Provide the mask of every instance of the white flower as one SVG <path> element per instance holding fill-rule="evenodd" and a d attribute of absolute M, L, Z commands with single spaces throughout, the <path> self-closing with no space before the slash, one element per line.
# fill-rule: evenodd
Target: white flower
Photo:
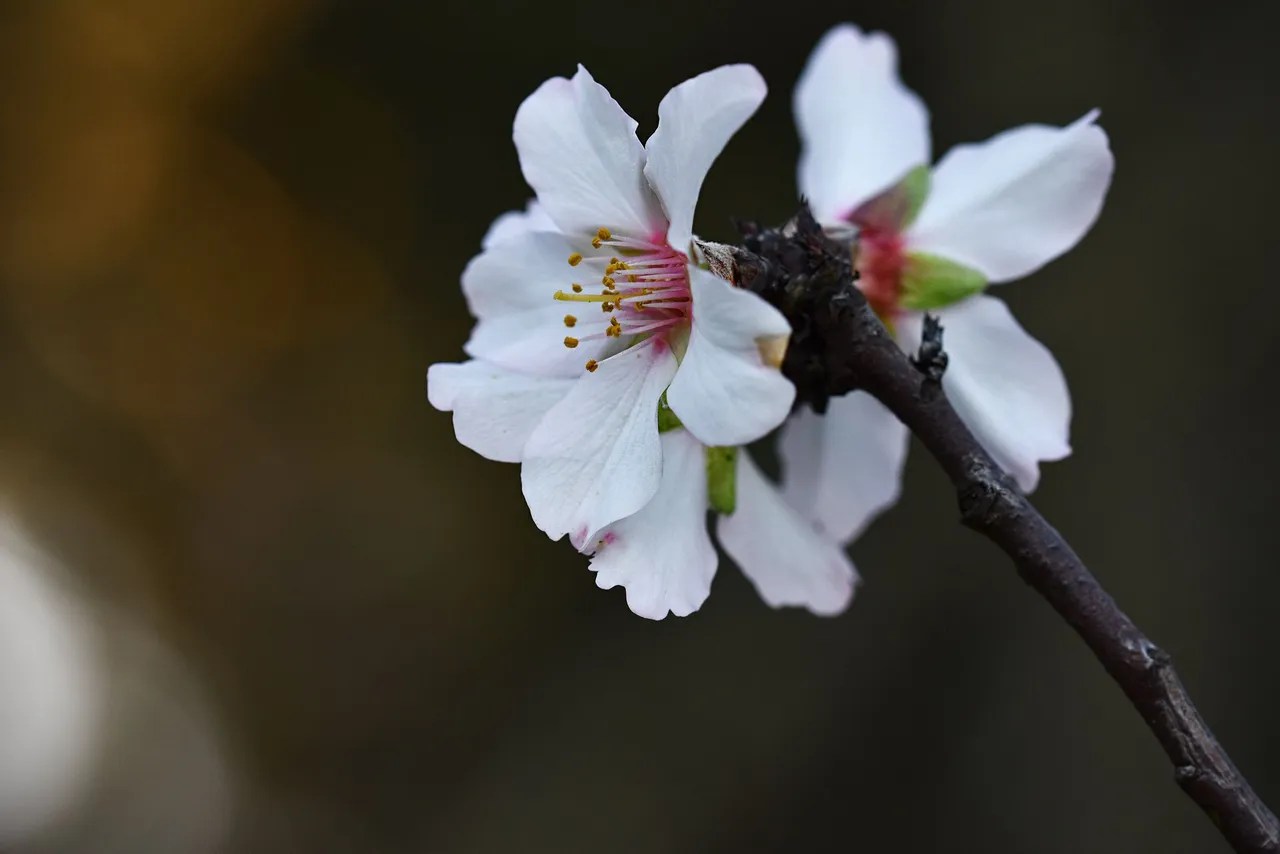
<path fill-rule="evenodd" d="M 694 208 L 703 178 L 725 143 L 756 110 L 767 90 L 755 69 L 742 65 L 718 68 L 675 87 L 660 103 L 658 128 L 644 146 L 635 135 L 636 124 L 581 66 L 573 79 L 550 79 L 522 104 L 516 116 L 514 137 L 524 175 L 538 197 L 525 211 L 499 217 L 463 276 L 463 288 L 477 324 L 466 346 L 471 362 L 431 366 L 427 392 L 434 407 L 453 411 L 458 441 L 491 459 L 522 463 L 522 485 L 534 522 L 554 540 L 568 534 L 576 549 L 599 553 L 593 564 L 602 585 L 626 584 L 634 609 L 649 616 L 689 612 L 702 603 L 716 559 L 705 536 L 707 449 L 732 448 L 757 439 L 785 420 L 796 390 L 777 370 L 778 343 L 791 334 L 785 318 L 766 302 L 690 262 Z M 659 400 L 664 401 L 681 426 L 659 434 Z"/>
<path fill-rule="evenodd" d="M 796 512 L 755 466 L 745 448 L 707 449 L 685 428 L 662 432 L 663 468 L 661 485 L 655 497 L 642 510 L 606 528 L 597 539 L 592 565 L 599 588 L 625 587 L 628 605 L 635 614 L 660 620 L 669 612 L 683 617 L 697 610 L 707 598 L 718 563 L 706 523 L 706 510 L 716 503 L 707 492 L 728 480 L 734 506 L 718 517 L 717 535 L 722 545 L 771 607 L 802 606 L 819 615 L 834 615 L 847 608 L 859 579 L 853 565 L 840 547 L 814 530 L 813 524 Z M 716 462 L 721 462 L 727 469 L 715 473 Z"/>
<path fill-rule="evenodd" d="M 987 284 L 1021 278 L 1076 245 L 1099 215 L 1113 169 L 1113 159 L 1094 110 L 1065 128 L 1029 124 L 1000 134 L 983 143 L 956 146 L 930 171 L 928 115 L 922 101 L 898 80 L 895 45 L 888 36 L 845 25 L 830 31 L 817 46 L 795 92 L 795 114 L 803 146 L 798 181 L 819 222 L 853 224 L 859 228 L 859 286 L 906 350 L 918 347 L 924 309 L 941 317 L 950 361 L 943 385 L 957 410 L 996 460 L 1029 492 L 1037 485 L 1040 462 L 1067 457 L 1070 403 L 1064 377 L 1050 353 L 1018 325 L 1002 301 L 980 293 Z M 907 438 L 906 428 L 864 393 L 833 401 L 825 419 L 807 411 L 789 422 L 782 443 L 787 496 L 831 536 L 843 541 L 854 537 L 872 516 L 896 500 Z"/>

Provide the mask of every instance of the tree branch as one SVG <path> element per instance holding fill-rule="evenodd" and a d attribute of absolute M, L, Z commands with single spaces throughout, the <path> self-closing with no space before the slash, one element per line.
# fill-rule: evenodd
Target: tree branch
<path fill-rule="evenodd" d="M 915 361 L 906 356 L 856 287 L 849 247 L 825 237 L 806 207 L 788 227 L 775 231 L 740 222 L 745 246 L 734 257 L 736 280 L 778 306 L 793 324 L 793 338 L 782 370 L 797 384 L 799 400 L 823 412 L 830 397 L 861 389 L 875 396 L 915 433 L 949 476 L 957 492 L 962 522 L 996 543 L 1012 560 L 1021 578 L 1039 593 L 1082 638 L 1130 700 L 1172 761 L 1178 786 L 1205 811 L 1236 852 L 1280 852 L 1280 825 L 1221 747 L 1194 706 L 1167 653 L 1150 641 L 1115 603 L 1058 532 L 1041 515 L 976 440 L 944 395 L 941 382 L 946 363 L 941 327 L 932 317 L 926 320 L 924 340 Z"/>

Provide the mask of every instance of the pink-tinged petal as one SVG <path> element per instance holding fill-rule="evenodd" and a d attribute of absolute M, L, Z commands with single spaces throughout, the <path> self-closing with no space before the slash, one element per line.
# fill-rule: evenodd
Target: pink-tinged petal
<path fill-rule="evenodd" d="M 657 402 L 676 370 L 676 358 L 663 340 L 651 339 L 601 362 L 595 372 L 582 375 L 565 398 L 548 412 L 531 436 L 523 452 L 522 487 L 535 523 L 554 540 L 568 534 L 579 550 L 602 528 L 638 511 L 653 498 L 661 480 L 662 456 L 657 423 Z"/>
<path fill-rule="evenodd" d="M 932 190 L 908 236 L 911 249 L 937 255 L 977 269 L 995 283 L 1025 276 L 1075 246 L 1099 216 L 1115 165 L 1105 132 L 1094 123 L 1098 115 L 1096 109 L 1066 128 L 1030 124 L 1001 133 L 983 143 L 956 146 L 941 159 L 932 175 Z"/>
<path fill-rule="evenodd" d="M 574 350 L 564 347 L 564 338 L 573 332 L 565 326 L 564 317 L 594 309 L 589 305 L 567 303 L 554 299 L 557 291 L 570 292 L 573 279 L 591 275 L 584 266 L 570 267 L 567 259 L 576 250 L 563 234 L 531 231 L 502 240 L 471 260 L 463 274 L 462 285 L 470 310 L 479 320 L 465 348 L 468 355 L 517 372 L 572 377 L 581 373 L 586 360 L 599 357 L 600 342 L 584 342 Z"/>
<path fill-rule="evenodd" d="M 717 532 L 721 544 L 757 589 L 762 599 L 772 607 L 801 606 L 818 615 L 833 615 L 842 612 L 851 601 L 858 579 L 855 568 L 838 545 L 820 534 L 787 503 L 774 485 L 766 479 L 743 449 L 738 453 L 737 506 L 733 515 L 719 517 Z"/>
<path fill-rule="evenodd" d="M 766 84 L 757 70 L 749 65 L 729 65 L 701 74 L 673 88 L 660 103 L 658 127 L 646 144 L 647 160 L 645 174 L 661 201 L 670 224 L 667 237 L 671 247 L 687 252 L 692 236 L 693 219 L 698 196 L 706 174 L 729 140 L 756 111 L 767 93 Z"/>
<path fill-rule="evenodd" d="M 819 221 L 843 219 L 855 208 L 896 183 L 913 167 L 930 163 L 929 117 L 921 99 L 903 84 L 898 76 L 896 47 L 890 37 L 882 33 L 865 34 L 855 26 L 845 24 L 829 31 L 817 45 L 795 89 L 794 111 L 802 145 L 798 183 Z"/>
<path fill-rule="evenodd" d="M 524 175 L 551 219 L 566 233 L 591 236 L 602 226 L 626 234 L 645 236 L 666 230 L 661 208 L 644 177 L 645 152 L 635 133 L 636 124 L 581 65 L 573 79 L 551 78 L 521 104 L 514 123 L 514 139 Z"/>
<path fill-rule="evenodd" d="M 477 360 L 472 360 L 461 364 L 441 363 L 430 366 L 427 377 L 428 398 L 432 406 L 442 411 L 452 411 L 455 434 L 461 444 L 489 459 L 502 462 L 519 462 L 524 448 L 537 425 L 551 408 L 568 394 L 576 380 L 570 379 L 523 375 Z"/>
<path fill-rule="evenodd" d="M 499 216 L 489 228 L 482 240 L 482 249 L 488 249 L 493 245 L 504 240 L 531 232 L 553 232 L 558 230 L 541 205 L 534 199 L 528 202 L 525 211 L 510 211 Z"/>
<path fill-rule="evenodd" d="M 655 497 L 636 513 L 613 524 L 599 538 L 590 568 L 597 573 L 596 582 L 601 589 L 624 586 L 628 607 L 637 615 L 651 619 L 663 619 L 669 612 L 681 618 L 699 609 L 708 596 L 718 560 L 707 529 L 707 484 L 703 457 L 704 447 L 685 430 L 677 429 L 662 434 L 662 480 Z"/>
<path fill-rule="evenodd" d="M 826 415 L 820 416 L 807 407 L 794 414 L 783 427 L 779 447 L 782 466 L 782 492 L 788 503 L 830 540 L 848 545 L 873 519 L 898 500 L 910 432 L 893 414 L 868 393 L 856 392 L 831 400 Z"/>
<path fill-rule="evenodd" d="M 1061 460 L 1070 454 L 1069 435 L 1071 404 L 1065 377 L 1049 350 L 1023 330 L 1002 300 L 983 294 L 936 312 L 943 326 L 944 347 L 950 358 L 942 385 L 956 410 L 997 463 L 1014 477 L 1025 493 L 1034 490 L 1039 480 L 1039 462 Z M 911 351 L 918 346 L 921 332 L 919 315 L 905 315 L 897 327 L 900 342 Z"/>
<path fill-rule="evenodd" d="M 795 398 L 795 387 L 777 368 L 764 363 L 760 345 L 790 334 L 790 326 L 780 313 L 758 296 L 699 268 L 690 268 L 690 280 L 693 303 L 693 320 L 688 348 L 667 394 L 667 403 L 693 435 L 708 446 L 733 446 L 746 444 L 766 434 L 784 420 Z"/>

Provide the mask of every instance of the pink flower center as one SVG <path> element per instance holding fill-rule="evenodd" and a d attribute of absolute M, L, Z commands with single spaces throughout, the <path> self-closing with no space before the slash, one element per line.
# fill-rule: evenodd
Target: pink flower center
<path fill-rule="evenodd" d="M 860 276 L 857 284 L 877 314 L 888 324 L 899 314 L 902 295 L 902 277 L 906 262 L 903 236 L 897 231 L 854 221 L 860 228 L 856 266 Z"/>
<path fill-rule="evenodd" d="M 607 228 L 600 228 L 591 243 L 600 253 L 587 256 L 577 252 L 568 257 L 569 265 L 590 273 L 589 279 L 600 273 L 599 282 L 571 283 L 571 292 L 557 290 L 553 298 L 565 302 L 586 304 L 583 308 L 599 306 L 600 312 L 585 311 L 581 314 L 567 314 L 564 319 L 565 326 L 576 331 L 564 339 L 564 346 L 575 349 L 582 341 L 641 335 L 665 335 L 675 326 L 687 321 L 692 304 L 686 256 L 668 245 L 664 236 L 658 235 L 643 240 L 613 235 Z M 587 360 L 586 369 L 593 372 L 598 366 L 595 360 Z"/>

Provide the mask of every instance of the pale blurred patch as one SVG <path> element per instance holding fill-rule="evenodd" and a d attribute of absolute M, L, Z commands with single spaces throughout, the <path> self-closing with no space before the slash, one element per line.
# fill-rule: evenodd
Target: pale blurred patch
<path fill-rule="evenodd" d="M 63 852 L 92 852 L 96 854 L 206 854 L 221 850 L 232 826 L 236 785 L 221 727 L 198 679 L 174 649 L 158 635 L 118 611 L 104 619 L 106 663 L 103 673 L 105 708 L 100 735 L 101 747 L 97 770 L 79 803 L 61 822 L 18 850 L 23 854 L 53 854 Z"/>
<path fill-rule="evenodd" d="M 21 495 L 23 514 L 0 514 L 0 849 L 24 854 L 116 854 L 200 854 L 217 851 L 230 833 L 240 784 L 218 711 L 199 677 L 171 639 L 156 627 L 163 622 L 145 578 L 151 573 L 130 571 L 141 563 L 122 531 L 56 482 L 55 468 L 26 459 L 15 465 L 11 449 L 0 455 L 0 476 L 7 489 L 3 507 L 17 507 Z M 27 512 L 42 519 L 41 529 L 62 531 L 75 544 L 56 560 L 34 544 L 38 537 L 22 521 Z"/>
<path fill-rule="evenodd" d="M 65 812 L 81 792 L 92 769 L 103 706 L 103 687 L 100 671 L 98 634 L 89 614 L 65 587 L 60 569 L 35 549 L 8 514 L 0 515 L 0 846 L 38 833 Z"/>

